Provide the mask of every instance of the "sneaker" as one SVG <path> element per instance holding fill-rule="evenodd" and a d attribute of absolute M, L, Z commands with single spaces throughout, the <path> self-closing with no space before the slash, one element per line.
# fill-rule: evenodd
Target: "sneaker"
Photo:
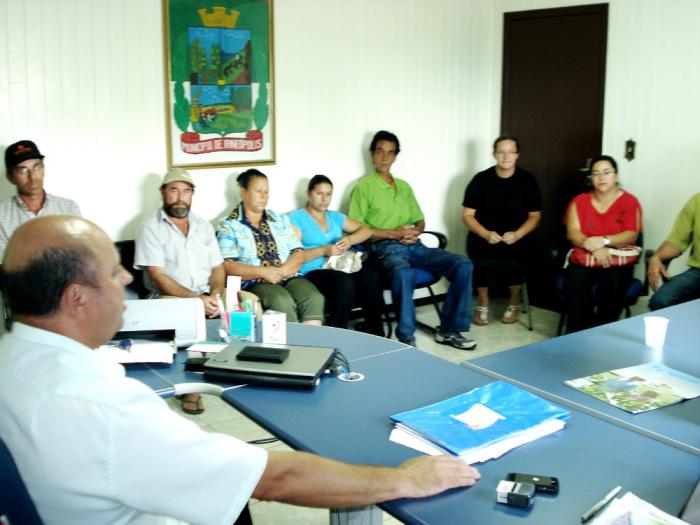
<path fill-rule="evenodd" d="M 511 305 L 509 304 L 501 320 L 502 323 L 509 324 L 515 323 L 518 319 L 518 312 L 521 306 Z"/>
<path fill-rule="evenodd" d="M 473 310 L 473 320 L 474 324 L 481 326 L 487 325 L 489 321 L 488 320 L 489 308 L 485 306 L 476 306 Z"/>
<path fill-rule="evenodd" d="M 476 348 L 477 344 L 474 340 L 468 339 L 457 333 L 450 333 L 444 334 L 438 331 L 435 334 L 435 341 L 441 344 L 450 345 L 458 349 L 467 350 L 472 350 Z"/>

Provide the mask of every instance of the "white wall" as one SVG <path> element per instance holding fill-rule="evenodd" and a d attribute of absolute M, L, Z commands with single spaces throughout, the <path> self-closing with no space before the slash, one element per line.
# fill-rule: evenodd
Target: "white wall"
<path fill-rule="evenodd" d="M 366 150 L 372 133 L 380 128 L 396 131 L 403 144 L 394 172 L 412 184 L 426 213 L 428 227 L 449 231 L 452 249 L 463 251 L 463 229 L 460 218 L 462 192 L 471 175 L 491 164 L 489 146 L 499 127 L 503 12 L 593 2 L 554 0 L 352 0 L 276 0 L 274 9 L 277 125 L 277 165 L 262 168 L 272 179 L 272 209 L 287 210 L 300 205 L 303 185 L 312 173 L 327 173 L 336 183 L 336 206 L 344 209 L 350 184 L 367 170 Z M 33 138 L 47 156 L 47 190 L 76 199 L 87 217 L 97 222 L 116 239 L 133 238 L 143 217 L 159 205 L 157 186 L 166 169 L 160 0 L 0 0 L 0 149 L 21 138 Z M 659 244 L 686 198 L 700 189 L 691 160 L 700 142 L 698 90 L 700 83 L 699 47 L 700 3 L 694 0 L 610 0 L 604 151 L 622 159 L 624 141 L 632 136 L 638 143 L 638 158 L 632 162 L 621 161 L 622 182 L 643 201 L 648 246 Z M 198 186 L 193 211 L 213 221 L 227 212 L 236 199 L 235 176 L 242 168 L 192 170 Z M 0 199 L 8 198 L 14 188 L 0 182 Z"/>
<path fill-rule="evenodd" d="M 460 220 L 461 194 L 470 175 L 487 164 L 491 98 L 499 93 L 490 83 L 494 65 L 490 52 L 492 36 L 492 3 L 443 0 L 438 10 L 419 0 L 397 1 L 279 0 L 274 4 L 277 147 L 277 165 L 261 167 L 271 178 L 271 209 L 290 210 L 302 204 L 303 186 L 314 173 L 327 173 L 336 183 L 336 206 L 345 207 L 351 182 L 366 172 L 368 143 L 373 132 L 382 128 L 397 132 L 403 149 L 394 169 L 397 175 L 410 181 L 423 205 L 429 227 L 454 230 L 455 237 L 464 235 Z M 145 214 L 158 206 L 157 181 L 166 168 L 162 70 L 160 0 L 37 0 L 22 2 L 0 0 L 0 33 L 7 31 L 7 38 L 0 41 L 0 80 L 0 112 L 7 117 L 0 133 L 0 147 L 20 138 L 33 138 L 47 156 L 47 190 L 77 199 L 86 216 L 101 224 L 115 238 L 132 238 Z M 235 176 L 242 168 L 192 170 L 197 187 L 193 210 L 212 221 L 228 212 L 237 195 Z M 35 39 L 29 27 L 40 27 L 41 38 Z M 5 184 L 0 197 L 10 195 L 13 189 Z M 461 238 L 453 245 L 462 248 Z"/>
<path fill-rule="evenodd" d="M 630 190 L 637 195 L 643 205 L 646 233 L 645 242 L 648 247 L 656 248 L 668 234 L 680 209 L 691 196 L 700 191 L 700 177 L 697 172 L 697 155 L 700 150 L 700 62 L 697 58 L 700 54 L 700 3 L 695 0 L 676 0 L 669 2 L 658 0 L 614 0 L 610 9 L 611 26 L 617 30 L 609 32 L 605 113 L 604 122 L 604 148 L 619 159 L 624 157 L 624 142 L 631 137 L 637 142 L 637 157 L 633 162 L 621 161 L 621 176 Z M 670 268 L 674 274 L 686 269 L 687 254 Z"/>
<path fill-rule="evenodd" d="M 164 171 L 165 162 L 160 5 L 159 1 L 28 0 L 24 1 L 0 0 L 0 7 L 0 79 L 0 114 L 3 120 L 0 142 L 2 149 L 15 140 L 29 138 L 35 140 L 46 157 L 46 187 L 48 191 L 73 198 L 79 203 L 84 215 L 98 223 L 116 238 L 132 238 L 143 210 L 157 206 L 157 180 Z M 3 182 L 1 189 L 3 198 L 11 194 L 14 188 Z"/>

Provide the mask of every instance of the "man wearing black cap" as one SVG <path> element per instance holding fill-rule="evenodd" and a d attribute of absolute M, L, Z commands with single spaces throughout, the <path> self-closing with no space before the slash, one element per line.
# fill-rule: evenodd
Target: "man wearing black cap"
<path fill-rule="evenodd" d="M 43 188 L 44 170 L 43 157 L 35 143 L 29 140 L 22 140 L 7 147 L 5 154 L 6 175 L 9 181 L 17 187 L 17 194 L 4 202 L 0 203 L 0 258 L 3 257 L 9 239 L 15 229 L 25 222 L 38 216 L 57 215 L 66 215 L 81 216 L 80 209 L 74 201 L 46 193 Z"/>

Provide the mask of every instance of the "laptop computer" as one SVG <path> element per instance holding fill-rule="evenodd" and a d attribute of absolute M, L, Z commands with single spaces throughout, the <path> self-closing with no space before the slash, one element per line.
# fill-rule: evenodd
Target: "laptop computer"
<path fill-rule="evenodd" d="M 311 346 L 262 344 L 243 341 L 234 341 L 204 364 L 204 374 L 206 378 L 226 382 L 254 384 L 285 388 L 313 389 L 320 381 L 320 376 L 331 366 L 336 354 L 336 348 Z M 260 360 L 251 360 L 251 354 L 260 356 Z M 238 359 L 239 352 L 244 352 L 245 359 Z"/>

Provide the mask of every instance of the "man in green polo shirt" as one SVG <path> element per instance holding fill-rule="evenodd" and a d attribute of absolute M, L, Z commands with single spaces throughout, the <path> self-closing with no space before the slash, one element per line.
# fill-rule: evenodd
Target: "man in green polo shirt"
<path fill-rule="evenodd" d="M 398 339 L 405 344 L 415 345 L 416 320 L 413 299 L 415 269 L 424 269 L 436 275 L 445 276 L 451 283 L 442 310 L 440 326 L 435 335 L 437 342 L 470 351 L 476 347 L 475 342 L 462 336 L 460 332 L 469 331 L 472 292 L 471 281 L 473 266 L 465 257 L 439 249 L 425 247 L 418 238 L 425 228 L 424 216 L 412 190 L 407 182 L 392 176 L 390 170 L 400 150 L 399 141 L 395 134 L 385 131 L 378 131 L 372 140 L 370 150 L 375 169 L 373 173 L 361 179 L 352 192 L 348 217 L 364 223 L 372 229 L 373 251 L 384 268 L 390 273 L 393 303 L 397 309 L 398 324 L 396 332 Z"/>
<path fill-rule="evenodd" d="M 648 281 L 655 292 L 649 302 L 650 309 L 654 310 L 700 298 L 700 193 L 696 193 L 686 204 L 676 220 L 670 235 L 648 261 Z M 669 277 L 664 263 L 680 255 L 690 246 L 692 246 L 688 262 L 689 268 L 684 272 L 673 277 L 659 288 L 659 276 Z"/>

